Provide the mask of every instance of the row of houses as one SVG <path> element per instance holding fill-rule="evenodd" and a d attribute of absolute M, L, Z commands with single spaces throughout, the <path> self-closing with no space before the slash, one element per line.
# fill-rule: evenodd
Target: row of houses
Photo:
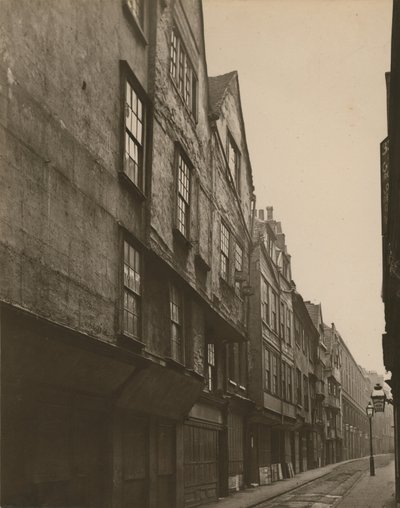
<path fill-rule="evenodd" d="M 2 506 L 102 507 L 190 507 L 204 504 L 248 486 L 268 484 L 318 466 L 366 454 L 367 424 L 365 409 L 370 391 L 368 374 L 357 364 L 334 325 L 324 325 L 321 305 L 304 301 L 293 281 L 290 258 L 281 224 L 273 218 L 273 208 L 257 210 L 237 73 L 208 77 L 201 0 L 131 0 L 42 3 L 4 1 L 0 67 L 1 135 L 0 323 L 2 352 Z"/>

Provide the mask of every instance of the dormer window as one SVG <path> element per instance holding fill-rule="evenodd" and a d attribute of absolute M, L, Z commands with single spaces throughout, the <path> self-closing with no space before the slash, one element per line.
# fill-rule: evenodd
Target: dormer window
<path fill-rule="evenodd" d="M 227 140 L 227 157 L 229 170 L 231 174 L 233 180 L 238 193 L 240 196 L 240 153 L 236 144 L 231 134 L 228 131 Z"/>

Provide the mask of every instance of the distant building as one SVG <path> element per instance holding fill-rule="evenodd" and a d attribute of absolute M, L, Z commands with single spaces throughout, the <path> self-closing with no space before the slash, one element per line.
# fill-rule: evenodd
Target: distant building
<path fill-rule="evenodd" d="M 349 349 L 335 327 L 334 329 L 336 334 L 340 341 L 341 353 L 341 364 L 340 368 L 341 372 L 342 394 L 343 432 L 344 441 L 343 452 L 343 460 L 351 459 L 367 455 L 369 452 L 369 435 L 368 418 L 366 412 L 366 408 L 370 399 L 369 382 L 366 378 L 362 369 L 355 360 Z"/>
<path fill-rule="evenodd" d="M 280 472 L 286 478 L 292 473 L 296 460 L 296 448 L 295 429 L 297 424 L 296 409 L 295 366 L 294 362 L 295 346 L 294 340 L 291 265 L 280 223 L 274 220 L 272 207 L 268 207 L 266 216 L 263 210 L 259 210 L 254 229 L 254 244 L 251 259 L 251 284 L 254 294 L 250 299 L 250 316 L 249 323 L 250 345 L 250 360 L 249 379 L 250 395 L 255 403 L 255 409 L 249 416 L 250 458 L 249 478 L 252 483 L 263 484 L 278 480 Z M 299 450 L 297 442 L 297 455 Z"/>

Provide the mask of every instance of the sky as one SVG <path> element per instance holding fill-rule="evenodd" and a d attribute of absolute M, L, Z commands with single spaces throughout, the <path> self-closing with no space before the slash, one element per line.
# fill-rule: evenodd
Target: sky
<path fill-rule="evenodd" d="M 381 339 L 384 328 L 383 305 L 381 301 L 381 279 L 380 164 L 379 144 L 387 136 L 385 74 L 390 68 L 391 0 L 203 0 L 208 75 L 212 76 L 238 70 L 242 104 L 258 209 L 273 206 L 275 219 L 281 221 L 292 263 L 292 276 L 304 300 L 321 303 L 324 321 L 328 324 L 334 322 L 357 362 L 366 368 L 384 373 Z"/>

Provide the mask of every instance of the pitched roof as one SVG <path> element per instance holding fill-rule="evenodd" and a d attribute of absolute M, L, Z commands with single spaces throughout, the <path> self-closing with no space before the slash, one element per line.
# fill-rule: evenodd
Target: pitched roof
<path fill-rule="evenodd" d="M 210 113 L 212 117 L 218 118 L 220 113 L 220 109 L 224 96 L 226 89 L 227 89 L 232 78 L 237 75 L 237 71 L 234 71 L 218 76 L 208 78 L 209 90 L 209 103 Z"/>
<path fill-rule="evenodd" d="M 306 306 L 308 312 L 313 322 L 315 327 L 318 328 L 319 324 L 319 322 L 320 304 L 314 304 L 310 302 L 304 302 Z"/>

